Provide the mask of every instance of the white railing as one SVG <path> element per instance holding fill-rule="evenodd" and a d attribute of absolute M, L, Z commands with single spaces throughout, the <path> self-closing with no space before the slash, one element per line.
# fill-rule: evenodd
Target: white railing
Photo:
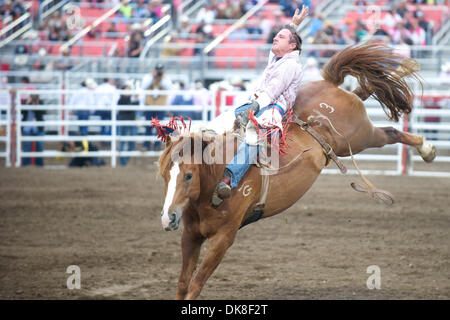
<path fill-rule="evenodd" d="M 54 0 L 45 0 L 40 4 L 39 9 L 39 23 L 42 23 L 43 20 L 49 17 L 55 12 L 61 8 L 70 1 L 66 0 L 62 0 L 58 1 Z"/>
<path fill-rule="evenodd" d="M 11 165 L 11 113 L 11 107 L 10 94 L 8 90 L 3 90 L 3 88 L 0 92 L 0 128 L 5 128 L 0 131 L 6 135 L 0 135 L 0 145 L 5 146 L 0 149 L 0 158 L 4 158 L 6 167 L 10 167 Z"/>
<path fill-rule="evenodd" d="M 87 94 L 78 90 L 18 90 L 16 96 L 16 112 L 15 116 L 16 138 L 16 167 L 20 167 L 22 158 L 31 158 L 38 157 L 42 158 L 71 157 L 95 157 L 110 158 L 111 167 L 116 167 L 118 157 L 155 157 L 160 155 L 160 151 L 117 151 L 118 144 L 122 141 L 149 142 L 158 141 L 155 135 L 118 136 L 118 126 L 128 126 L 143 127 L 150 126 L 150 121 L 141 116 L 138 120 L 117 120 L 118 111 L 135 111 L 140 113 L 152 111 L 177 112 L 201 112 L 201 120 L 192 121 L 192 126 L 208 121 L 208 113 L 214 118 L 214 107 L 208 103 L 193 105 L 179 105 L 175 106 L 161 105 L 150 106 L 146 105 L 118 105 L 114 103 L 107 109 L 97 105 L 73 105 L 67 104 L 69 94 Z M 57 150 L 46 150 L 39 152 L 22 152 L 22 142 L 32 142 L 100 141 L 109 143 L 110 147 L 106 150 L 82 152 L 65 152 Z M 199 95 L 203 97 L 202 101 L 215 101 L 210 97 L 205 97 L 210 92 L 200 91 L 174 90 L 163 91 L 159 90 L 118 90 L 117 94 L 145 95 L 149 94 L 180 95 Z M 26 105 L 21 103 L 22 97 L 33 94 L 38 95 L 45 100 L 44 96 L 64 96 L 66 104 L 52 104 Z M 111 120 L 100 120 L 92 115 L 89 120 L 79 120 L 73 111 L 88 110 L 92 113 L 96 111 L 111 111 Z M 25 126 L 32 127 L 56 127 L 57 135 L 25 136 L 22 131 Z M 24 110 L 47 111 L 47 120 L 41 121 L 24 121 L 21 114 Z M 105 126 L 111 128 L 111 135 L 82 135 L 78 133 L 80 126 L 88 126 L 90 134 L 97 127 Z M 106 94 L 104 93 L 92 92 L 93 98 L 98 94 Z"/>
<path fill-rule="evenodd" d="M 423 108 L 416 99 L 415 106 L 411 115 L 411 120 L 410 129 L 412 133 L 423 135 L 436 147 L 437 155 L 433 162 L 440 164 L 443 171 L 436 171 L 424 170 L 422 163 L 422 159 L 415 150 L 410 152 L 410 161 L 407 174 L 419 176 L 443 176 L 450 177 L 450 95 L 448 91 L 444 93 L 432 95 L 427 95 L 428 98 L 433 97 L 440 99 L 439 105 L 435 105 L 436 109 L 427 108 Z"/>

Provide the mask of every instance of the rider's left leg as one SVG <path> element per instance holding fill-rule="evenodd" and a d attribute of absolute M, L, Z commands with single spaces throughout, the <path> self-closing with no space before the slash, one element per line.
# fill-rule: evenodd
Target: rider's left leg
<path fill-rule="evenodd" d="M 217 206 L 224 201 L 222 200 L 229 198 L 231 194 L 231 189 L 237 187 L 242 178 L 245 174 L 249 168 L 251 164 L 256 164 L 256 161 L 258 153 L 258 145 L 250 145 L 244 142 L 239 146 L 239 148 L 231 163 L 226 166 L 222 180 L 218 184 L 213 195 L 212 200 L 212 205 Z"/>

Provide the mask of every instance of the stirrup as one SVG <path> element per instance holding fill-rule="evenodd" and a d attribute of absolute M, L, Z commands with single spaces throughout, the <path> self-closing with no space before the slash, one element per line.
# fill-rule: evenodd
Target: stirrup
<path fill-rule="evenodd" d="M 230 179 L 226 177 L 224 177 L 222 181 L 219 182 L 212 196 L 211 203 L 213 206 L 217 206 L 221 204 L 223 200 L 229 198 L 231 194 L 231 187 L 229 184 Z"/>
<path fill-rule="evenodd" d="M 223 198 L 222 200 L 218 195 L 217 192 L 214 192 L 212 196 L 211 203 L 211 204 L 213 207 L 217 207 L 223 202 Z"/>

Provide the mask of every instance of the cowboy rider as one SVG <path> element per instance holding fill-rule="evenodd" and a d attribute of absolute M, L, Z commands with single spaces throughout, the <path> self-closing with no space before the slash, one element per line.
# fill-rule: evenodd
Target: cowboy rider
<path fill-rule="evenodd" d="M 302 77 L 302 68 L 298 60 L 301 50 L 302 40 L 296 29 L 308 14 L 308 7 L 303 6 L 301 12 L 297 8 L 290 24 L 283 27 L 274 38 L 267 66 L 263 73 L 261 81 L 253 95 L 251 101 L 239 107 L 235 111 L 236 118 L 242 126 L 246 126 L 246 139 L 241 144 L 234 158 L 225 168 L 223 177 L 216 187 L 212 197 L 212 206 L 218 206 L 231 195 L 231 189 L 237 187 L 240 181 L 258 155 L 258 144 L 250 136 L 249 132 L 255 132 L 254 122 L 249 121 L 249 114 L 252 110 L 259 127 L 268 130 L 276 127 L 282 135 L 282 118 L 286 111 L 293 106 Z M 238 163 L 236 159 L 245 159 L 244 163 Z"/>

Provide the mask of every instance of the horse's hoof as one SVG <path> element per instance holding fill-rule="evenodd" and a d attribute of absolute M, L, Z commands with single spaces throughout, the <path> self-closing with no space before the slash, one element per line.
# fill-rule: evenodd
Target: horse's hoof
<path fill-rule="evenodd" d="M 429 163 L 433 161 L 435 159 L 436 155 L 436 149 L 434 145 L 430 143 L 424 141 L 424 142 L 421 147 L 417 147 L 417 149 L 419 153 L 425 162 Z"/>

